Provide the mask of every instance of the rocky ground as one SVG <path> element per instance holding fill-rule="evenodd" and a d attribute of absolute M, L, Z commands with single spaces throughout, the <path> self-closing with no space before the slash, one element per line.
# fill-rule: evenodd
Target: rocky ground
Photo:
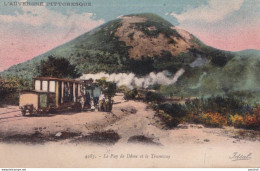
<path fill-rule="evenodd" d="M 0 158 L 0 166 L 10 167 L 14 167 L 11 163 L 18 167 L 98 167 L 101 161 L 103 167 L 212 167 L 234 167 L 257 167 L 260 158 L 259 147 L 260 143 L 259 132 L 236 129 L 230 127 L 222 128 L 206 128 L 202 125 L 192 124 L 180 124 L 177 128 L 168 130 L 155 114 L 155 112 L 142 102 L 124 100 L 122 94 L 118 94 L 114 99 L 115 103 L 111 113 L 86 111 L 88 112 L 74 113 L 70 112 L 55 115 L 27 116 L 22 116 L 17 106 L 9 106 L 5 108 L 0 108 L 0 152 L 6 152 Z M 234 154 L 242 156 L 249 155 L 247 160 L 243 160 L 233 161 Z M 127 158 L 123 158 L 119 162 L 110 155 L 119 156 L 123 153 Z M 150 156 L 147 158 L 134 158 L 143 154 Z M 41 161 L 33 162 L 29 160 L 41 158 Z M 78 159 L 72 162 L 68 156 Z M 89 156 L 93 154 L 93 159 Z M 105 155 L 110 156 L 105 159 Z M 60 154 L 64 154 L 61 156 L 56 156 Z"/>

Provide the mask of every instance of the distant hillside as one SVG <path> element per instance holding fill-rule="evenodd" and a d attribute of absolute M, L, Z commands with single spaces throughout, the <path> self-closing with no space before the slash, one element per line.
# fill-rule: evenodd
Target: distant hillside
<path fill-rule="evenodd" d="M 235 56 L 230 60 L 223 66 L 212 65 L 212 62 L 210 62 L 205 65 L 201 67 L 193 67 L 186 69 L 186 72 L 179 79 L 177 83 L 173 85 L 169 86 L 164 86 L 160 89 L 165 95 L 170 94 L 189 97 L 190 96 L 205 97 L 221 95 L 226 95 L 233 96 L 244 99 L 250 103 L 260 102 L 260 79 L 259 75 L 260 71 L 260 57 L 251 55 L 247 55 Z"/>
<path fill-rule="evenodd" d="M 245 56 L 251 57 L 250 56 L 260 57 L 260 50 L 250 49 L 248 49 L 246 50 L 234 52 L 236 55 Z"/>

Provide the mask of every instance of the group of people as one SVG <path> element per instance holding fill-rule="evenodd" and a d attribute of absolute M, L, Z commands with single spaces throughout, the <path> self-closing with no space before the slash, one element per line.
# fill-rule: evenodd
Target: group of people
<path fill-rule="evenodd" d="M 107 97 L 103 94 L 100 95 L 98 99 L 93 99 L 95 98 L 91 97 L 87 94 L 85 97 L 83 96 L 80 97 L 81 110 L 83 111 L 86 108 L 90 109 L 91 111 L 95 111 L 97 105 L 98 107 L 98 111 L 111 112 L 112 108 L 112 103 L 113 103 L 111 99 L 112 98 Z"/>

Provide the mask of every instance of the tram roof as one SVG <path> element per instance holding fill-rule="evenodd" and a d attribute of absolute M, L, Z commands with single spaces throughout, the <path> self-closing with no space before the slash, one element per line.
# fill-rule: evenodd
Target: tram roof
<path fill-rule="evenodd" d="M 77 83 L 81 83 L 81 81 L 80 80 L 68 79 L 61 78 L 49 77 L 35 77 L 32 79 L 37 80 L 48 80 L 59 81 L 72 82 Z"/>

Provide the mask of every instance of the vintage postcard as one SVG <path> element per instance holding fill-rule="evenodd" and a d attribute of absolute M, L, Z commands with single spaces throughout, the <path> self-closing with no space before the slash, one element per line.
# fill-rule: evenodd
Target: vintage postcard
<path fill-rule="evenodd" d="M 151 0 L 0 0 L 0 168 L 138 168 L 219 168 L 228 167 L 256 168 L 260 166 L 260 19 L 260 0 L 163 0 L 159 1 Z"/>

